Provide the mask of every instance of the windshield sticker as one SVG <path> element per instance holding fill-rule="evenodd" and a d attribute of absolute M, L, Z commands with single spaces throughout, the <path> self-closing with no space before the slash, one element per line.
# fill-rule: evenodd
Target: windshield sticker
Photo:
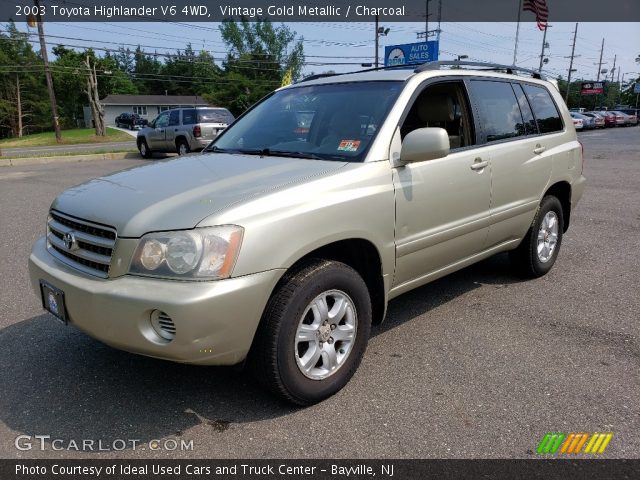
<path fill-rule="evenodd" d="M 360 145 L 360 140 L 342 140 L 339 145 L 337 149 L 338 151 L 355 152 L 357 151 Z"/>

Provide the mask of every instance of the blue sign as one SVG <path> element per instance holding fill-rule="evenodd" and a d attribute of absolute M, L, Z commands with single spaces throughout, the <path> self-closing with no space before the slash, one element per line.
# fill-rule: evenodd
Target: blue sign
<path fill-rule="evenodd" d="M 635 83 L 634 86 L 634 93 L 639 94 L 640 92 L 640 83 Z"/>
<path fill-rule="evenodd" d="M 427 41 L 418 43 L 395 45 L 385 47 L 385 66 L 410 65 L 420 64 L 438 60 L 438 41 Z"/>

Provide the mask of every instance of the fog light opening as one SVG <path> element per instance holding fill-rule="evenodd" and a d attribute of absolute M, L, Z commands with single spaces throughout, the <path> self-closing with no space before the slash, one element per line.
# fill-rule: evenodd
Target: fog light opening
<path fill-rule="evenodd" d="M 175 337 L 176 333 L 176 327 L 171 317 L 164 312 L 159 310 L 152 310 L 150 317 L 150 322 L 154 331 L 159 337 L 168 342 L 172 341 Z"/>

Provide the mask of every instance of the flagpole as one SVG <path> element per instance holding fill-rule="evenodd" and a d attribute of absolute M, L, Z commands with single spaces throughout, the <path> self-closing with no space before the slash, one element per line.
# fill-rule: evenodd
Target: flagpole
<path fill-rule="evenodd" d="M 521 16 L 522 8 L 522 0 L 519 0 L 518 5 L 517 27 L 516 32 L 515 43 L 514 52 L 513 63 L 514 67 L 516 65 L 519 34 Z"/>

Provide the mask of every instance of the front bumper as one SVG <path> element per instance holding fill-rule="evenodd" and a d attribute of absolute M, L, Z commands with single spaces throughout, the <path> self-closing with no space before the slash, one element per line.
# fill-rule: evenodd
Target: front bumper
<path fill-rule="evenodd" d="M 265 306 L 284 270 L 275 270 L 224 280 L 204 282 L 185 282 L 146 278 L 128 275 L 106 280 L 86 275 L 56 260 L 46 249 L 46 241 L 43 236 L 34 245 L 29 261 L 31 284 L 40 297 L 39 281 L 44 280 L 64 292 L 69 322 L 93 337 L 113 347 L 134 353 L 178 362 L 207 365 L 231 365 L 239 363 L 246 357 Z M 173 319 L 176 327 L 176 337 L 168 343 L 160 338 L 151 327 L 150 317 L 153 310 L 163 311 Z"/>

